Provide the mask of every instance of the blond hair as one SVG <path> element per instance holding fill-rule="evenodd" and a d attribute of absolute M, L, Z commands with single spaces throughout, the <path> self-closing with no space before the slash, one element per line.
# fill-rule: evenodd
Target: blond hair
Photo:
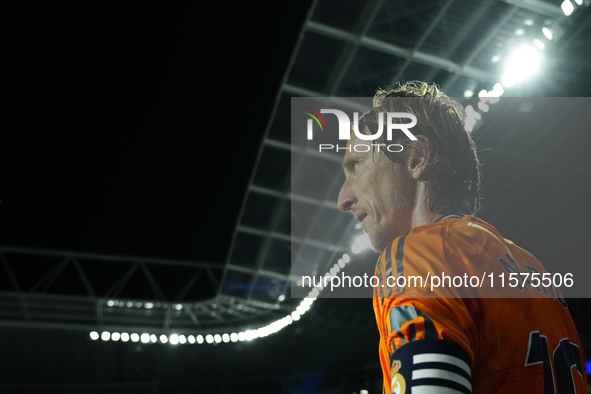
<path fill-rule="evenodd" d="M 466 116 L 464 109 L 458 102 L 450 98 L 435 85 L 419 81 L 410 81 L 402 85 L 398 84 L 397 88 L 389 90 L 378 89 L 373 100 L 373 109 L 361 117 L 360 122 L 376 124 L 378 112 L 406 112 L 414 114 L 417 118 L 417 124 L 411 130 L 414 135 L 423 135 L 431 141 L 431 156 L 425 173 L 426 187 L 432 192 L 429 196 L 430 208 L 433 212 L 449 213 L 459 208 L 463 208 L 473 215 L 477 214 L 480 208 L 480 197 L 481 179 L 480 168 L 475 145 L 470 133 L 466 131 L 464 123 Z M 420 142 L 405 138 L 401 135 L 396 142 L 406 147 L 412 147 L 419 150 L 424 148 Z M 409 157 L 403 153 L 393 153 L 386 150 L 382 150 L 391 161 L 405 163 Z M 378 143 L 387 143 L 385 133 L 378 139 Z"/>

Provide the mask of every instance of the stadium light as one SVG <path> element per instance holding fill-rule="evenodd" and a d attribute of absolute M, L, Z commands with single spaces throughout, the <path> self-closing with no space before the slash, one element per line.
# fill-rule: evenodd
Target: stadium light
<path fill-rule="evenodd" d="M 478 103 L 478 107 L 481 111 L 485 112 L 485 113 L 489 111 L 489 106 L 487 105 L 482 101 Z"/>
<path fill-rule="evenodd" d="M 536 72 L 540 62 L 540 55 L 539 51 L 532 47 L 524 46 L 515 51 L 513 55 L 508 62 L 505 74 L 500 77 L 504 87 L 511 87 L 517 82 L 535 73 Z"/>
<path fill-rule="evenodd" d="M 496 83 L 493 88 L 493 89 L 489 94 L 493 97 L 497 98 L 503 95 L 504 94 L 504 90 L 501 83 Z"/>
<path fill-rule="evenodd" d="M 534 45 L 538 48 L 542 50 L 544 50 L 545 49 L 545 45 L 542 41 L 538 39 L 534 39 L 533 42 Z"/>
<path fill-rule="evenodd" d="M 569 0 L 564 0 L 562 4 L 561 3 L 561 8 L 563 12 L 566 16 L 568 16 L 574 11 L 574 7 L 572 4 Z"/>
<path fill-rule="evenodd" d="M 237 333 L 212 334 L 202 335 L 188 335 L 186 338 L 184 335 L 172 334 L 168 336 L 164 334 L 159 335 L 146 333 L 139 334 L 135 333 L 130 334 L 126 333 L 111 333 L 104 331 L 101 336 L 96 330 L 89 333 L 92 340 L 96 340 L 101 338 L 105 341 L 112 339 L 114 342 L 120 340 L 126 343 L 130 339 L 134 342 L 151 343 L 158 343 L 158 338 L 162 344 L 168 343 L 175 345 L 179 343 L 184 344 L 187 342 L 201 344 L 205 342 L 210 344 L 217 343 L 215 344 L 242 341 L 250 341 L 257 338 L 261 338 L 277 332 L 296 321 L 300 320 L 301 316 L 309 310 L 323 289 L 323 285 L 315 286 L 302 301 L 295 311 L 265 326 L 259 328 Z M 340 259 L 336 262 L 329 272 L 324 273 L 324 278 L 330 278 L 331 274 L 336 275 L 347 264 L 352 261 L 348 253 L 344 253 Z M 356 238 L 352 248 L 354 253 L 359 253 L 370 245 L 368 236 L 365 233 Z M 144 307 L 148 309 L 155 307 L 160 308 L 160 303 L 155 304 L 146 302 L 145 304 L 126 302 L 114 300 L 112 305 Z M 181 310 L 184 304 L 172 304 L 170 307 L 177 310 Z M 278 296 L 278 301 L 284 301 L 285 295 Z M 166 309 L 168 305 L 162 303 L 162 308 Z"/>
<path fill-rule="evenodd" d="M 553 39 L 553 35 L 551 30 L 546 27 L 543 27 L 542 30 L 543 33 L 548 40 L 552 40 Z"/>

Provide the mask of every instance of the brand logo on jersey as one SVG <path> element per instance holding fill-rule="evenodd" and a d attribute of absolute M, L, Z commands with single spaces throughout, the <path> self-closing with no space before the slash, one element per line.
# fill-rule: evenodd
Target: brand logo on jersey
<path fill-rule="evenodd" d="M 417 124 L 417 119 L 415 115 L 404 112 L 389 112 L 385 114 L 381 112 L 378 113 L 377 131 L 375 129 L 373 134 L 364 134 L 359 129 L 359 112 L 353 112 L 353 123 L 351 123 L 349 116 L 343 111 L 335 109 L 320 109 L 320 112 L 308 107 L 302 107 L 312 112 L 303 112 L 311 117 L 307 122 L 307 140 L 313 140 L 313 128 L 314 124 L 313 120 L 317 123 L 320 129 L 324 131 L 323 124 L 328 132 L 328 128 L 325 118 L 320 114 L 332 114 L 336 116 L 339 124 L 339 130 L 338 134 L 340 140 L 351 140 L 351 125 L 355 135 L 359 140 L 366 141 L 374 141 L 381 137 L 384 131 L 384 123 L 386 123 L 386 133 L 388 142 L 393 140 L 393 130 L 397 129 L 403 131 L 408 138 L 415 141 L 418 139 L 408 130 Z M 401 144 L 393 144 L 389 145 L 383 144 L 357 144 L 352 147 L 356 152 L 368 152 L 372 146 L 379 151 L 380 147 L 386 149 L 390 152 L 401 152 L 403 148 Z M 331 144 L 319 144 L 319 152 L 335 149 L 335 145 Z M 410 123 L 394 123 L 393 118 L 403 118 L 410 119 Z M 351 150 L 351 147 L 342 147 L 336 146 L 336 151 L 343 150 Z M 386 118 L 384 121 L 384 114 Z"/>
<path fill-rule="evenodd" d="M 401 367 L 401 361 L 397 360 L 392 361 L 391 370 L 392 373 L 396 374 Z"/>

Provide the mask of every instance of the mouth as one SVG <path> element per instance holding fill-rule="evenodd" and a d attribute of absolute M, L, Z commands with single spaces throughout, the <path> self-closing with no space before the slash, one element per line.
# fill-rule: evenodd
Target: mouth
<path fill-rule="evenodd" d="M 357 221 L 360 221 L 358 222 L 363 223 L 363 221 L 368 215 L 364 213 L 359 213 L 354 215 Z"/>

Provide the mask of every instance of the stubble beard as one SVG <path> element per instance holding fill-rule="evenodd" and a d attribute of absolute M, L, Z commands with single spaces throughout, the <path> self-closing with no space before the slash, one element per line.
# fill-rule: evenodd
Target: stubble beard
<path fill-rule="evenodd" d="M 394 213 L 394 223 L 387 223 L 387 228 L 377 228 L 373 235 L 369 234 L 370 242 L 369 248 L 373 251 L 379 254 L 399 236 L 403 234 L 398 228 L 397 223 L 401 220 L 405 220 L 401 217 L 400 213 L 404 212 L 409 200 L 405 194 L 400 190 L 398 189 L 393 191 L 391 199 L 390 206 Z"/>

